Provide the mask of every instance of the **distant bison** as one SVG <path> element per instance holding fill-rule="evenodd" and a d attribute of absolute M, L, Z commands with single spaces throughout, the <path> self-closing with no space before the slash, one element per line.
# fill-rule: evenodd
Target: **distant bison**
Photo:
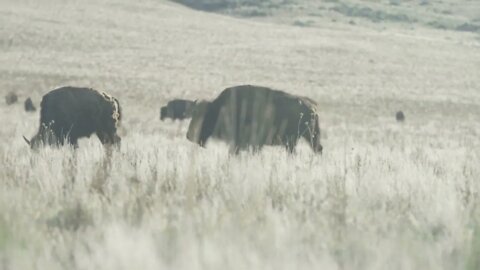
<path fill-rule="evenodd" d="M 29 112 L 33 112 L 37 110 L 36 109 L 30 97 L 28 97 L 25 101 L 24 103 L 24 107 L 25 111 Z"/>
<path fill-rule="evenodd" d="M 9 92 L 5 97 L 5 101 L 7 105 L 10 105 L 16 103 L 18 100 L 18 96 L 13 92 Z"/>
<path fill-rule="evenodd" d="M 183 119 L 192 117 L 191 116 L 191 111 L 193 107 L 192 107 L 194 103 L 193 101 L 180 99 L 174 99 L 176 100 L 169 101 L 166 106 L 162 107 L 160 111 L 160 119 L 163 120 L 166 118 L 177 119 L 183 120 Z"/>
<path fill-rule="evenodd" d="M 318 115 L 316 111 L 316 103 L 309 98 L 291 95 L 282 91 L 270 89 L 266 87 L 248 85 L 244 85 L 224 89 L 218 97 L 211 102 L 206 101 L 198 102 L 195 106 L 186 139 L 203 146 L 211 136 L 226 141 L 236 153 L 241 150 L 251 147 L 255 150 L 259 150 L 265 145 L 283 145 L 289 152 L 293 153 L 300 137 L 305 138 L 315 153 L 322 153 L 322 147 L 320 140 L 320 129 Z"/>
<path fill-rule="evenodd" d="M 395 116 L 397 121 L 400 122 L 406 121 L 405 120 L 405 116 L 403 112 L 402 111 L 398 111 Z"/>
<path fill-rule="evenodd" d="M 90 137 L 91 134 L 95 133 L 103 144 L 116 144 L 120 143 L 120 138 L 117 134 L 117 128 L 120 122 L 122 116 L 120 104 L 117 99 L 105 93 L 88 88 L 68 87 L 62 87 L 51 91 L 43 96 L 41 103 L 40 118 L 40 127 L 37 134 L 30 141 L 24 138 L 33 149 L 38 148 L 41 144 L 56 145 L 63 145 L 67 143 L 77 148 L 78 146 L 78 139 L 82 137 Z"/>

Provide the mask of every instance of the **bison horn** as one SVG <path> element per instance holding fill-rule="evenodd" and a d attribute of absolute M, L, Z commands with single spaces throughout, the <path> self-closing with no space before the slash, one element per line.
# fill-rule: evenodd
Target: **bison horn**
<path fill-rule="evenodd" d="M 24 135 L 23 138 L 29 146 L 30 145 L 31 145 L 30 139 L 29 141 Z"/>

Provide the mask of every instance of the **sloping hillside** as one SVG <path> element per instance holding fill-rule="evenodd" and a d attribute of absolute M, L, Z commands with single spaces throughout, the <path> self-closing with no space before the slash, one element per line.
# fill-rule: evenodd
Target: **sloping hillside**
<path fill-rule="evenodd" d="M 334 0 L 322 1 L 300 0 L 171 0 L 196 9 L 259 20 L 278 22 L 306 27 L 321 27 L 325 19 L 339 24 L 366 25 L 380 29 L 387 28 L 404 28 L 408 29 L 422 27 L 457 31 L 474 32 L 480 33 L 480 6 L 477 1 L 469 0 L 358 0 Z"/>

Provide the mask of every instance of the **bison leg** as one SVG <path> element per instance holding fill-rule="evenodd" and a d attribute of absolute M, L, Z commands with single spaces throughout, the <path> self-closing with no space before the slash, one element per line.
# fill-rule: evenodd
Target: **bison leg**
<path fill-rule="evenodd" d="M 241 151 L 248 151 L 248 146 L 235 144 L 231 146 L 229 150 L 230 154 L 239 155 Z"/>
<path fill-rule="evenodd" d="M 78 149 L 79 145 L 78 144 L 78 138 L 67 138 L 68 143 L 75 149 Z"/>
<path fill-rule="evenodd" d="M 252 153 L 256 154 L 260 153 L 263 147 L 262 145 L 256 145 L 258 146 L 253 146 L 252 149 Z"/>
<path fill-rule="evenodd" d="M 54 137 L 53 135 L 50 139 L 49 137 L 49 143 L 50 145 L 54 145 L 58 147 L 61 146 L 65 145 L 65 142 L 68 141 L 68 137 L 62 132 L 54 132 Z"/>
<path fill-rule="evenodd" d="M 99 139 L 100 140 L 102 144 L 110 144 L 112 143 L 110 137 L 107 133 L 103 132 L 97 132 L 96 134 Z"/>
<path fill-rule="evenodd" d="M 287 151 L 291 154 L 295 154 L 295 151 L 297 143 L 297 139 L 291 138 L 292 139 L 287 139 L 285 145 Z"/>
<path fill-rule="evenodd" d="M 67 131 L 61 129 L 60 132 L 54 132 L 55 136 L 52 138 L 52 143 L 56 145 L 57 146 L 63 146 L 66 144 L 73 146 L 74 149 L 78 148 L 78 138 L 76 135 L 72 134 L 71 129 Z"/>
<path fill-rule="evenodd" d="M 239 155 L 240 151 L 240 148 L 236 146 L 231 146 L 229 149 L 229 153 L 232 155 Z"/>
<path fill-rule="evenodd" d="M 119 145 L 121 140 L 121 138 L 115 133 L 112 134 L 104 132 L 96 132 L 97 136 L 103 145 Z"/>

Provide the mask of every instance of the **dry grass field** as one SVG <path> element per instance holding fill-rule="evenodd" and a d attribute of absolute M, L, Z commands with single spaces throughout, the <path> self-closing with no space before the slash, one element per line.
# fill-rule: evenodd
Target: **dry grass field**
<path fill-rule="evenodd" d="M 311 28 L 282 22 L 284 11 L 260 19 L 238 18 L 192 10 L 178 4 L 157 0 L 0 0 L 0 270 L 40 269 L 413 269 L 480 269 L 480 41 L 478 33 L 434 29 L 421 23 L 406 28 L 393 24 L 362 23 L 350 24 L 319 16 Z M 248 83 L 268 86 L 311 97 L 319 103 L 324 155 L 315 157 L 306 144 L 300 144 L 296 155 L 288 155 L 283 148 L 268 147 L 259 154 L 244 153 L 231 157 L 225 144 L 212 141 L 205 150 L 185 140 L 188 122 L 159 121 L 159 107 L 172 98 L 213 98 L 225 87 Z M 37 107 L 43 93 L 62 85 L 88 86 L 111 93 L 119 99 L 123 107 L 122 144 L 109 160 L 95 137 L 81 141 L 79 150 L 47 148 L 34 154 L 23 141 L 22 135 L 31 137 L 38 128 L 39 114 L 24 112 L 22 101 L 30 95 Z M 2 97 L 14 90 L 22 102 L 7 106 Z M 394 115 L 399 109 L 405 112 L 406 122 L 397 124 Z M 473 7 L 476 1 L 463 1 Z"/>

